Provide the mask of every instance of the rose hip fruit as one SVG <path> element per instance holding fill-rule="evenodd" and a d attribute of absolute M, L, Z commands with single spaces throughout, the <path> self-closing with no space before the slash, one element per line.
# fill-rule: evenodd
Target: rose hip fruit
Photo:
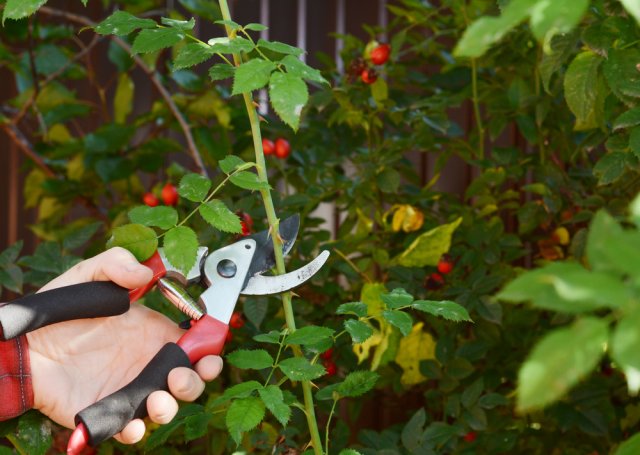
<path fill-rule="evenodd" d="M 262 143 L 263 151 L 264 155 L 271 155 L 275 153 L 275 146 L 274 142 L 268 139 L 262 139 Z"/>
<path fill-rule="evenodd" d="M 178 193 L 175 186 L 171 183 L 167 183 L 162 189 L 161 194 L 162 199 L 165 205 L 172 206 L 176 205 L 178 201 Z"/>
<path fill-rule="evenodd" d="M 287 158 L 290 154 L 290 146 L 289 142 L 285 139 L 281 138 L 278 138 L 275 143 L 275 154 L 278 158 L 283 159 Z"/>
<path fill-rule="evenodd" d="M 148 192 L 143 195 L 143 203 L 150 207 L 154 207 L 158 206 L 159 202 L 158 198 L 152 193 Z"/>
<path fill-rule="evenodd" d="M 381 65 L 385 64 L 388 60 L 390 55 L 391 49 L 390 44 L 381 44 L 375 48 L 371 51 L 370 58 L 373 64 L 377 65 Z"/>

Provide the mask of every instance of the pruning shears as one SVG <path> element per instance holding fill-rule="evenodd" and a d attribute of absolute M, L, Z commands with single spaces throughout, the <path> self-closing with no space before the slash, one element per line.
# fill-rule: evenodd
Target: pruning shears
<path fill-rule="evenodd" d="M 297 287 L 313 276 L 327 260 L 330 252 L 324 251 L 304 267 L 283 275 L 267 276 L 261 275 L 275 266 L 273 242 L 267 230 L 243 238 L 234 243 L 211 252 L 205 247 L 198 248 L 196 264 L 186 274 L 173 267 L 160 248 L 144 264 L 154 271 L 153 279 L 143 287 L 130 291 L 111 282 L 91 282 L 68 286 L 20 298 L 0 307 L 0 322 L 3 340 L 10 339 L 53 323 L 76 319 L 113 316 L 127 312 L 130 305 L 156 286 L 163 295 L 190 318 L 188 331 L 175 343 L 168 343 L 157 353 L 132 382 L 81 411 L 75 417 L 76 427 L 68 443 L 67 454 L 79 454 L 86 445 L 94 447 L 119 432 L 133 419 L 146 417 L 146 399 L 155 390 L 168 390 L 167 377 L 171 369 L 182 366 L 190 367 L 206 355 L 218 355 L 222 352 L 228 333 L 230 320 L 240 295 L 267 295 L 280 293 Z M 295 215 L 280 222 L 279 234 L 282 239 L 282 253 L 288 254 L 294 243 L 299 229 L 299 217 Z M 196 302 L 185 289 L 186 285 L 201 282 L 206 288 Z"/>

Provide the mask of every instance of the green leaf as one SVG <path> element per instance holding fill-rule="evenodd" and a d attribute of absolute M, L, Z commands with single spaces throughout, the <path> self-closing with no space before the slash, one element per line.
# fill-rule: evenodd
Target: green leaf
<path fill-rule="evenodd" d="M 138 224 L 130 224 L 114 228 L 111 236 L 107 243 L 108 248 L 119 246 L 129 250 L 136 258 L 140 262 L 147 260 L 154 254 L 158 246 L 158 240 L 156 234 L 151 228 Z"/>
<path fill-rule="evenodd" d="M 128 216 L 132 223 L 148 226 L 156 226 L 166 230 L 170 229 L 176 225 L 178 221 L 178 213 L 173 207 L 163 206 L 150 207 L 146 206 L 138 206 L 129 211 Z"/>
<path fill-rule="evenodd" d="M 356 451 L 358 450 L 350 449 L 342 449 L 339 454 L 340 455 L 362 455 L 361 452 Z"/>
<path fill-rule="evenodd" d="M 342 397 L 355 397 L 363 395 L 373 389 L 379 378 L 378 374 L 372 371 L 356 371 L 348 374 L 342 383 L 339 384 L 337 391 Z"/>
<path fill-rule="evenodd" d="M 161 28 L 157 29 L 146 29 L 141 31 L 136 37 L 133 43 L 131 50 L 133 54 L 154 52 L 166 48 L 173 46 L 184 38 L 184 34 L 178 30 L 173 28 Z"/>
<path fill-rule="evenodd" d="M 607 185 L 615 182 L 623 175 L 626 169 L 627 154 L 622 152 L 613 152 L 607 154 L 600 158 L 593 168 L 593 173 L 598 179 L 598 185 Z"/>
<path fill-rule="evenodd" d="M 218 53 L 227 54 L 245 52 L 247 53 L 252 51 L 255 47 L 252 42 L 237 35 L 234 39 L 230 39 L 227 37 L 219 37 L 208 40 L 208 43 L 214 52 Z"/>
<path fill-rule="evenodd" d="M 203 62 L 215 55 L 210 46 L 204 43 L 198 43 L 190 43 L 181 48 L 173 63 L 173 71 L 191 67 Z"/>
<path fill-rule="evenodd" d="M 258 59 L 253 59 L 242 64 L 236 68 L 234 76 L 232 95 L 235 95 L 250 92 L 266 86 L 269 81 L 272 72 L 276 67 L 275 63 L 266 60 Z"/>
<path fill-rule="evenodd" d="M 232 386 L 225 389 L 224 393 L 220 396 L 215 399 L 211 404 L 213 408 L 233 399 L 240 398 L 245 398 L 250 396 L 253 392 L 262 388 L 263 386 L 258 382 L 254 380 L 250 380 L 252 381 L 243 382 Z"/>
<path fill-rule="evenodd" d="M 614 131 L 621 129 L 629 128 L 634 127 L 640 124 L 640 107 L 635 107 L 625 112 L 619 116 L 615 119 L 612 126 Z"/>
<path fill-rule="evenodd" d="M 353 314 L 359 317 L 363 317 L 367 316 L 367 305 L 361 302 L 351 302 L 342 304 L 336 309 L 336 314 Z"/>
<path fill-rule="evenodd" d="M 332 338 L 334 333 L 334 330 L 327 327 L 311 326 L 306 326 L 297 330 L 293 333 L 287 336 L 284 343 L 291 345 L 312 345 L 320 343 Z"/>
<path fill-rule="evenodd" d="M 403 336 L 406 336 L 410 333 L 413 326 L 413 320 L 410 315 L 404 312 L 395 310 L 385 310 L 382 314 L 384 319 L 391 324 L 399 329 Z"/>
<path fill-rule="evenodd" d="M 232 20 L 228 19 L 230 20 L 217 20 L 213 23 L 227 27 L 233 31 L 233 30 L 237 30 L 241 28 L 241 25 Z"/>
<path fill-rule="evenodd" d="M 276 344 L 280 344 L 281 333 L 279 331 L 273 330 L 268 333 L 256 335 L 252 338 L 256 341 L 265 343 Z"/>
<path fill-rule="evenodd" d="M 198 241 L 196 233 L 191 228 L 184 226 L 177 226 L 166 232 L 163 243 L 165 256 L 172 265 L 177 269 L 187 274 L 190 269 L 194 266 L 197 257 Z"/>
<path fill-rule="evenodd" d="M 577 39 L 577 33 L 558 35 L 554 36 L 550 43 L 549 50 L 545 52 L 539 64 L 539 71 L 546 92 L 551 94 L 550 82 L 553 75 L 561 69 L 566 61 L 572 54 L 575 48 Z"/>
<path fill-rule="evenodd" d="M 16 262 L 23 247 L 25 241 L 19 240 L 4 250 L 0 254 L 0 267 L 5 267 L 11 265 Z M 93 223 L 93 224 L 89 226 L 96 226 L 96 224 L 99 226 L 99 223 Z"/>
<path fill-rule="evenodd" d="M 595 318 L 584 318 L 576 321 L 570 327 L 554 330 L 545 336 L 533 349 L 519 371 L 519 377 L 517 393 L 517 407 L 519 411 L 530 411 L 542 408 L 560 399 L 577 383 L 597 366 L 604 353 L 604 349 L 608 338 L 608 325 L 606 321 Z"/>
<path fill-rule="evenodd" d="M 269 189 L 270 187 L 268 183 L 260 180 L 258 176 L 252 172 L 242 171 L 235 174 L 230 177 L 230 181 L 235 185 L 243 189 L 252 190 Z"/>
<path fill-rule="evenodd" d="M 376 182 L 380 190 L 384 193 L 396 193 L 398 189 L 401 182 L 401 177 L 400 173 L 396 170 L 389 167 L 385 167 L 382 171 L 376 174 Z"/>
<path fill-rule="evenodd" d="M 278 366 L 283 373 L 292 381 L 301 381 L 312 380 L 323 376 L 326 372 L 323 366 L 318 364 L 311 364 L 306 358 L 300 357 L 293 357 L 281 361 Z"/>
<path fill-rule="evenodd" d="M 640 49 L 633 47 L 625 49 L 611 49 L 603 66 L 603 73 L 610 88 L 622 101 L 626 101 L 626 97 L 640 98 L 640 72 L 636 69 L 636 65 L 640 60 Z"/>
<path fill-rule="evenodd" d="M 171 435 L 179 428 L 184 425 L 186 418 L 187 418 L 193 415 L 197 415 L 202 413 L 203 409 L 202 405 L 188 404 L 184 406 L 181 406 L 177 414 L 172 421 L 165 425 L 161 425 L 159 428 L 152 432 L 145 444 L 145 451 L 151 451 L 165 444 Z"/>
<path fill-rule="evenodd" d="M 590 0 L 572 0 L 571 2 L 555 1 L 537 1 L 531 12 L 531 29 L 535 37 L 540 41 L 547 45 L 556 34 L 561 35 L 569 32 L 579 24 L 589 5 Z"/>
<path fill-rule="evenodd" d="M 237 350 L 227 355 L 226 358 L 229 363 L 241 369 L 253 369 L 258 370 L 272 367 L 274 362 L 273 358 L 267 351 L 259 349 L 260 350 Z"/>
<path fill-rule="evenodd" d="M 629 13 L 640 23 L 640 3 L 637 2 L 637 0 L 620 0 L 624 7 L 627 11 Z M 617 451 L 615 455 L 621 455 Z"/>
<path fill-rule="evenodd" d="M 458 57 L 465 57 L 474 58 L 482 56 L 491 46 L 500 40 L 510 31 L 520 23 L 525 20 L 530 13 L 532 8 L 537 2 L 537 0 L 513 0 L 503 9 L 502 14 L 498 17 L 482 17 L 471 24 L 464 33 L 454 50 L 454 55 Z"/>
<path fill-rule="evenodd" d="M 640 324 L 640 311 L 634 307 L 634 311 L 624 316 L 618 323 L 613 333 L 611 343 L 611 358 L 624 372 L 627 379 L 629 393 L 636 396 L 640 388 L 640 350 L 638 350 L 640 339 Z"/>
<path fill-rule="evenodd" d="M 234 441 L 239 444 L 242 437 L 242 433 L 252 430 L 262 421 L 265 415 L 265 406 L 262 400 L 256 397 L 248 397 L 234 400 L 226 413 L 226 425 Z"/>
<path fill-rule="evenodd" d="M 622 443 L 616 450 L 614 455 L 635 455 L 640 453 L 640 433 L 638 433 L 633 436 Z M 637 20 L 640 20 L 640 12 L 635 15 Z M 629 3 L 632 0 L 623 0 L 621 1 Z"/>
<path fill-rule="evenodd" d="M 239 157 L 232 155 L 228 155 L 222 160 L 218 163 L 221 170 L 226 174 L 230 174 L 237 169 L 243 166 L 247 165 L 247 163 Z"/>
<path fill-rule="evenodd" d="M 144 29 L 155 28 L 157 24 L 154 20 L 139 18 L 125 11 L 120 10 L 115 12 L 106 19 L 94 27 L 94 31 L 99 34 L 104 35 L 112 34 L 115 35 L 127 35 L 137 29 Z"/>
<path fill-rule="evenodd" d="M 302 110 L 306 104 L 309 98 L 308 88 L 301 78 L 292 74 L 277 72 L 273 72 L 269 84 L 269 95 L 272 107 L 278 116 L 295 131 L 298 129 Z"/>
<path fill-rule="evenodd" d="M 451 223 L 439 226 L 417 237 L 405 251 L 391 261 L 394 263 L 407 267 L 415 267 L 436 266 L 444 253 L 448 252 L 451 244 L 451 240 L 453 233 L 462 222 L 462 218 L 459 218 Z"/>
<path fill-rule="evenodd" d="M 309 66 L 298 58 L 292 55 L 288 55 L 282 59 L 281 63 L 286 67 L 287 73 L 305 80 L 325 84 L 329 84 L 329 83 L 318 70 Z"/>
<path fill-rule="evenodd" d="M 368 324 L 362 321 L 355 319 L 351 319 L 344 322 L 344 326 L 347 331 L 351 336 L 354 343 L 362 343 L 373 335 L 373 328 Z"/>
<path fill-rule="evenodd" d="M 2 24 L 7 19 L 13 19 L 15 20 L 27 17 L 34 13 L 39 8 L 49 0 L 7 0 L 4 10 L 2 20 Z"/>
<path fill-rule="evenodd" d="M 261 31 L 268 30 L 268 27 L 258 23 L 250 23 L 241 28 L 245 29 L 243 30 L 257 31 Z"/>
<path fill-rule="evenodd" d="M 262 39 L 260 39 L 257 44 L 258 47 L 282 54 L 289 54 L 297 56 L 301 55 L 305 52 L 303 50 L 278 41 L 269 41 Z"/>
<path fill-rule="evenodd" d="M 192 441 L 201 438 L 207 434 L 209 424 L 213 418 L 212 414 L 205 412 L 201 412 L 203 413 L 196 414 L 192 416 L 186 417 L 184 421 L 185 429 L 184 428 L 185 441 Z"/>
<path fill-rule="evenodd" d="M 163 17 L 161 19 L 161 23 L 170 27 L 183 31 L 187 31 L 192 30 L 195 26 L 195 19 L 193 18 L 187 21 L 183 20 L 179 20 Z"/>
<path fill-rule="evenodd" d="M 30 411 L 21 417 L 18 422 L 18 430 L 15 438 L 24 453 L 31 455 L 45 455 L 52 445 L 53 440 L 51 432 L 51 426 L 46 418 L 35 411 Z"/>
<path fill-rule="evenodd" d="M 576 118 L 575 130 L 584 130 L 598 127 L 602 116 L 599 112 L 600 107 L 598 104 L 598 93 L 594 88 L 598 87 L 598 80 L 599 68 L 603 61 L 602 57 L 590 51 L 586 51 L 577 55 L 567 70 L 564 81 L 564 86 L 565 98 L 569 107 Z"/>
<path fill-rule="evenodd" d="M 274 385 L 269 385 L 264 388 L 258 390 L 260 396 L 266 407 L 283 426 L 286 426 L 291 416 L 291 410 L 290 406 L 284 403 L 283 393 L 280 388 Z"/>
<path fill-rule="evenodd" d="M 247 319 L 249 321 L 259 329 L 266 316 L 268 311 L 268 305 L 266 301 L 261 299 L 250 299 L 244 301 L 243 308 L 243 312 Z"/>
<path fill-rule="evenodd" d="M 615 277 L 604 273 L 588 270 L 576 263 L 553 262 L 539 269 L 524 273 L 510 283 L 498 294 L 498 298 L 513 302 L 520 302 L 529 301 L 536 307 L 568 313 L 577 313 L 595 310 L 601 308 L 618 308 L 630 300 L 627 289 L 621 281 Z"/>
<path fill-rule="evenodd" d="M 216 64 L 212 66 L 209 70 L 209 76 L 212 81 L 217 81 L 222 80 L 233 77 L 235 75 L 235 71 L 236 67 L 230 65 L 225 63 L 219 63 L 221 64 Z"/>
<path fill-rule="evenodd" d="M 640 258 L 637 253 L 640 249 L 640 231 L 625 231 L 606 211 L 600 210 L 592 219 L 587 238 L 586 253 L 589 264 L 593 270 L 606 273 L 613 273 L 619 275 L 627 274 L 634 278 L 640 276 Z"/>
<path fill-rule="evenodd" d="M 413 296 L 407 293 L 404 289 L 400 288 L 396 288 L 387 294 L 381 294 L 380 297 L 389 309 L 395 309 L 406 306 L 410 305 L 413 301 Z"/>
<path fill-rule="evenodd" d="M 414 309 L 431 314 L 435 316 L 456 322 L 464 321 L 473 322 L 465 308 L 453 301 L 440 301 L 418 300 L 411 305 Z"/>
<path fill-rule="evenodd" d="M 211 187 L 211 180 L 201 174 L 191 173 L 185 175 L 181 180 L 178 188 L 178 192 L 180 196 L 190 201 L 197 202 L 201 202 L 205 200 Z"/>
<path fill-rule="evenodd" d="M 215 228 L 223 232 L 234 233 L 242 233 L 242 226 L 239 217 L 235 214 L 220 200 L 215 199 L 201 205 L 199 208 L 199 213 L 205 221 Z"/>

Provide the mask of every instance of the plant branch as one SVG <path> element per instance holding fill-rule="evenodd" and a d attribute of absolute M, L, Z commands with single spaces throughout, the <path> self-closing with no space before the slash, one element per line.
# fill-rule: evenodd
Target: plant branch
<path fill-rule="evenodd" d="M 200 153 L 195 143 L 190 127 L 169 93 L 160 80 L 154 70 L 149 67 L 138 55 L 131 55 L 137 66 L 147 75 L 166 103 L 182 129 L 191 156 L 199 170 L 201 175 L 208 176 L 205 166 Z M 60 17 L 84 26 L 91 27 L 97 25 L 86 17 L 44 6 L 39 9 L 39 12 L 56 17 Z M 124 50 L 131 54 L 131 46 L 117 36 L 112 36 L 113 41 Z"/>
<path fill-rule="evenodd" d="M 244 93 L 243 97 L 250 122 L 254 145 L 258 176 L 261 181 L 268 183 L 268 177 L 262 144 L 262 140 L 260 128 L 260 121 L 251 93 Z M 282 249 L 282 240 L 279 234 L 279 220 L 276 215 L 269 188 L 260 190 L 269 224 L 273 242 L 277 275 L 286 273 Z M 315 414 L 311 381 L 301 381 L 304 399 L 305 413 L 315 455 L 323 455 L 322 443 Z M 289 330 L 293 333 L 296 329 L 295 320 L 291 300 L 291 292 L 282 293 L 282 300 L 286 323 Z M 231 20 L 230 13 L 227 0 L 219 0 L 222 15 L 224 20 Z M 236 67 L 241 63 L 241 56 L 235 53 L 233 57 Z M 303 357 L 303 352 L 296 346 L 293 350 L 296 357 Z M 229 26 L 225 26 L 228 37 L 233 38 L 233 32 Z"/>
<path fill-rule="evenodd" d="M 23 153 L 27 156 L 43 171 L 46 176 L 51 178 L 55 177 L 55 174 L 51 168 L 47 165 L 42 157 L 35 152 L 29 141 L 19 129 L 17 126 L 10 122 L 2 122 L 0 125 L 12 141 L 20 150 Z"/>

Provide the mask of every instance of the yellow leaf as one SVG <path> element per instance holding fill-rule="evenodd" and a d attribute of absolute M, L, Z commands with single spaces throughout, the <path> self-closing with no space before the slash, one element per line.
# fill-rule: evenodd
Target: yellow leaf
<path fill-rule="evenodd" d="M 71 180 L 81 180 L 84 175 L 85 171 L 84 163 L 84 159 L 83 155 L 79 154 L 67 162 L 67 177 Z"/>
<path fill-rule="evenodd" d="M 378 330 L 374 329 L 374 334 L 365 341 L 365 342 L 352 345 L 354 354 L 358 357 L 358 363 L 361 363 L 369 357 L 371 349 L 377 347 L 382 341 L 382 335 Z"/>
<path fill-rule="evenodd" d="M 390 211 L 393 212 L 392 229 L 395 233 L 402 229 L 405 232 L 412 232 L 420 229 L 424 222 L 424 213 L 417 208 L 406 204 L 401 205 L 394 205 Z"/>
<path fill-rule="evenodd" d="M 561 245 L 568 245 L 570 242 L 570 235 L 568 230 L 564 227 L 560 227 L 555 230 L 553 234 L 553 238 Z"/>
<path fill-rule="evenodd" d="M 29 173 L 25 180 L 24 188 L 25 202 L 25 208 L 31 208 L 37 205 L 43 193 L 42 184 L 46 181 L 47 177 L 41 170 L 36 168 Z"/>
<path fill-rule="evenodd" d="M 436 266 L 444 253 L 448 252 L 451 244 L 451 239 L 454 232 L 461 223 L 463 218 L 459 218 L 451 223 L 439 226 L 417 237 L 407 249 L 395 258 L 393 259 L 393 263 L 407 267 L 413 267 Z"/>
<path fill-rule="evenodd" d="M 46 140 L 50 142 L 63 143 L 67 142 L 72 139 L 72 136 L 68 129 L 62 124 L 56 124 L 47 131 Z"/>
<path fill-rule="evenodd" d="M 114 118 L 116 123 L 125 123 L 128 115 L 131 113 L 133 105 L 134 89 L 134 83 L 129 77 L 127 73 L 122 73 L 119 78 L 114 99 Z"/>
<path fill-rule="evenodd" d="M 367 313 L 370 316 L 374 316 L 377 320 L 385 308 L 385 305 L 381 298 L 381 294 L 387 294 L 387 289 L 383 283 L 365 283 L 361 291 L 361 302 L 367 305 L 368 310 Z M 379 318 L 380 322 L 385 323 L 384 319 Z"/>
<path fill-rule="evenodd" d="M 435 359 L 435 348 L 436 344 L 432 336 L 427 332 L 422 330 L 424 324 L 420 322 L 413 326 L 411 333 L 400 341 L 400 345 L 395 360 L 398 365 L 402 367 L 403 371 L 401 378 L 403 384 L 408 386 L 418 384 L 428 379 L 420 373 L 419 365 L 421 360 Z"/>

